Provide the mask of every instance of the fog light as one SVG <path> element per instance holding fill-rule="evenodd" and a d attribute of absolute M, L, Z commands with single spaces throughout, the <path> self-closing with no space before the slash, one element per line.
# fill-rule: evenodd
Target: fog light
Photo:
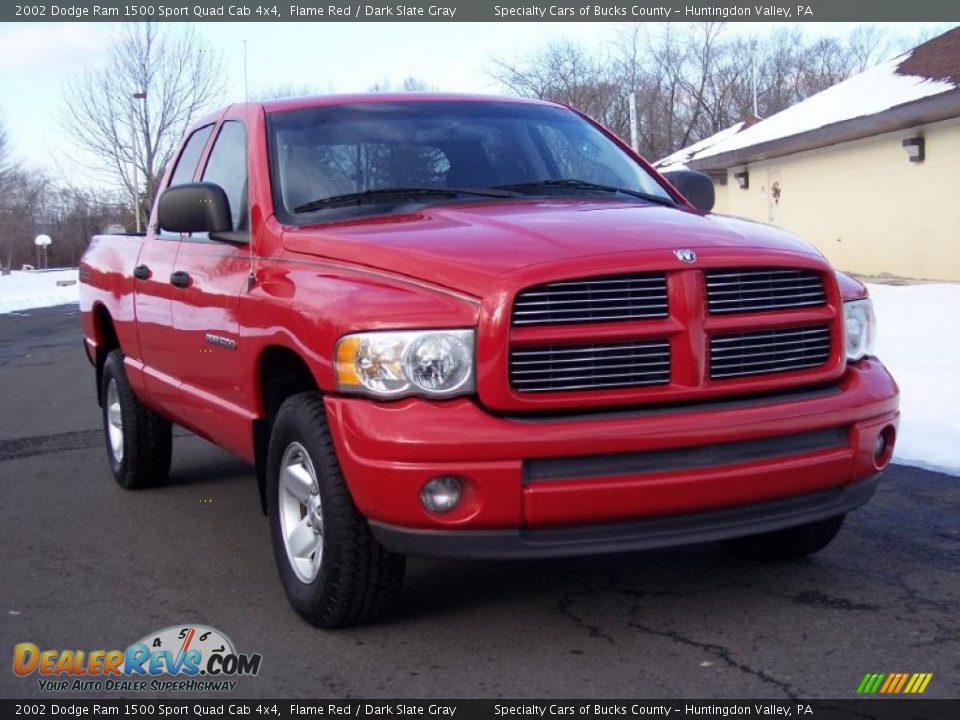
<path fill-rule="evenodd" d="M 887 446 L 887 441 L 886 434 L 882 432 L 878 435 L 875 443 L 874 454 L 875 460 L 880 460 L 886 452 Z"/>
<path fill-rule="evenodd" d="M 434 513 L 441 514 L 449 512 L 457 507 L 461 499 L 461 481 L 455 476 L 438 476 L 427 482 L 423 487 L 420 494 L 421 501 L 425 508 Z"/>
<path fill-rule="evenodd" d="M 887 425 L 878 435 L 874 447 L 874 460 L 875 466 L 879 469 L 883 469 L 891 459 L 893 454 L 893 448 L 896 433 L 894 427 Z"/>

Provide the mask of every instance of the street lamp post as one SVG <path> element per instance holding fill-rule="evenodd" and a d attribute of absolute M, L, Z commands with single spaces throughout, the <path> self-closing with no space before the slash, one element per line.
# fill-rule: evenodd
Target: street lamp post
<path fill-rule="evenodd" d="M 133 171 L 132 175 L 134 192 L 136 233 L 141 233 L 141 214 L 138 173 L 137 165 L 138 159 L 138 148 L 136 124 L 136 117 L 135 104 L 131 104 L 131 127 Z M 146 91 L 134 93 L 132 96 L 134 100 L 144 100 L 144 106 L 147 96 Z"/>

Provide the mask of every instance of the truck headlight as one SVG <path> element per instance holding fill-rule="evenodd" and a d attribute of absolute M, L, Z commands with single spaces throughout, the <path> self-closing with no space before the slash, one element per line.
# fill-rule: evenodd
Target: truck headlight
<path fill-rule="evenodd" d="M 414 394 L 436 397 L 446 397 L 471 393 L 475 390 L 474 369 L 474 330 L 431 330 L 430 331 L 374 332 L 359 333 L 345 336 L 339 340 L 336 350 L 336 371 L 338 386 L 341 391 L 363 393 L 385 398 Z"/>
<path fill-rule="evenodd" d="M 871 300 L 866 299 L 843 303 L 844 317 L 844 328 L 846 359 L 850 362 L 859 360 L 865 356 L 873 353 L 873 349 L 876 326 L 876 320 Z"/>

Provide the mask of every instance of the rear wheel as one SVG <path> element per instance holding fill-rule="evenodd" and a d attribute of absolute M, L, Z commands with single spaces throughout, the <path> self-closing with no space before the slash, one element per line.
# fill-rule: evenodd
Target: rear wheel
<path fill-rule="evenodd" d="M 732 554 L 749 559 L 764 561 L 784 561 L 798 559 L 823 549 L 835 538 L 841 528 L 845 518 L 845 513 L 816 522 L 776 531 L 726 540 L 721 543 Z"/>
<path fill-rule="evenodd" d="M 294 609 L 308 622 L 323 628 L 343 627 L 372 621 L 385 612 L 400 589 L 405 568 L 405 557 L 387 552 L 373 537 L 366 521 L 354 504 L 341 472 L 329 431 L 322 399 L 318 393 L 306 392 L 294 395 L 285 401 L 278 412 L 272 428 L 267 463 L 267 502 L 275 559 L 283 587 Z"/>
<path fill-rule="evenodd" d="M 104 364 L 101 386 L 102 416 L 107 454 L 114 477 L 118 484 L 127 489 L 137 489 L 156 486 L 162 483 L 168 478 L 172 452 L 172 427 L 170 422 L 139 402 L 132 390 L 126 376 L 122 352 L 118 349 L 110 352 Z"/>

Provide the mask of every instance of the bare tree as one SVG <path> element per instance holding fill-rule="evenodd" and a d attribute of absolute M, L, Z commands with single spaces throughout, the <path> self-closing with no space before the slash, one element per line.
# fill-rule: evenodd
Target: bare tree
<path fill-rule="evenodd" d="M 747 37 L 727 34 L 725 23 L 709 22 L 694 24 L 646 23 L 623 25 L 608 46 L 610 57 L 590 52 L 571 40 L 557 40 L 526 56 L 510 60 L 495 59 L 489 74 L 513 94 L 563 102 L 586 112 L 623 137 L 630 135 L 628 97 L 636 95 L 640 152 L 648 157 L 657 159 L 754 115 L 770 116 L 886 58 L 901 41 L 886 28 L 863 25 L 844 38 L 807 38 L 799 28 L 779 29 L 765 36 Z"/>
<path fill-rule="evenodd" d="M 104 231 L 110 224 L 128 225 L 133 219 L 130 206 L 122 201 L 125 196 L 118 197 L 119 193 L 93 189 L 59 185 L 49 188 L 47 201 L 43 204 L 43 214 L 40 220 L 42 232 L 49 234 L 54 240 L 50 260 L 52 264 L 76 266 L 91 237 Z"/>
<path fill-rule="evenodd" d="M 366 91 L 375 93 L 396 92 L 426 92 L 438 90 L 436 87 L 432 86 L 423 79 L 412 76 L 407 76 L 397 86 L 393 81 L 388 78 L 379 81 L 370 86 Z"/>
<path fill-rule="evenodd" d="M 6 175 L 7 180 L 0 204 L 0 265 L 7 268 L 20 266 L 19 264 L 32 261 L 33 240 L 39 231 L 45 203 L 48 199 L 49 178 L 41 172 L 28 171 L 18 167 L 8 171 Z"/>
<path fill-rule="evenodd" d="M 34 238 L 41 233 L 49 234 L 55 241 L 50 248 L 49 261 L 53 266 L 62 265 L 75 266 L 92 236 L 103 231 L 109 224 L 129 225 L 133 219 L 132 211 L 122 191 L 111 192 L 100 189 L 79 188 L 56 183 L 46 172 L 17 167 L 8 172 L 9 183 L 0 198 L 0 268 L 16 268 L 22 264 L 35 262 Z"/>
<path fill-rule="evenodd" d="M 337 92 L 331 82 L 324 87 L 314 83 L 280 83 L 275 85 L 268 86 L 253 93 L 250 98 L 262 101 L 296 97 L 330 94 Z M 399 84 L 388 78 L 380 80 L 368 87 L 365 91 L 374 93 L 395 92 L 436 91 L 436 87 L 432 86 L 422 79 L 414 76 L 407 76 Z"/>
<path fill-rule="evenodd" d="M 136 198 L 133 170 L 136 166 L 143 213 L 151 207 L 166 164 L 185 130 L 201 113 L 223 94 L 224 78 L 220 53 L 206 46 L 190 26 L 177 35 L 171 34 L 173 25 L 160 26 L 146 23 L 123 27 L 103 66 L 88 71 L 68 83 L 65 89 L 66 104 L 61 124 L 77 145 L 90 157 L 89 166 L 103 172 L 132 198 Z"/>
<path fill-rule="evenodd" d="M 274 100 L 286 98 L 330 94 L 334 92 L 331 85 L 324 88 L 312 84 L 304 83 L 300 84 L 284 83 L 279 83 L 258 90 L 251 94 L 251 100 L 261 101 Z"/>
<path fill-rule="evenodd" d="M 4 125 L 0 121 L 0 192 L 3 192 L 5 178 L 12 170 L 14 165 L 6 132 Z"/>
<path fill-rule="evenodd" d="M 852 67 L 855 72 L 860 72 L 888 58 L 896 53 L 896 41 L 888 27 L 880 26 L 873 24 L 859 25 L 849 34 L 846 44 Z"/>
<path fill-rule="evenodd" d="M 12 263 L 16 242 L 14 237 L 17 199 L 16 194 L 17 176 L 17 169 L 12 158 L 7 134 L 4 126 L 0 123 L 0 268 L 9 269 Z"/>

